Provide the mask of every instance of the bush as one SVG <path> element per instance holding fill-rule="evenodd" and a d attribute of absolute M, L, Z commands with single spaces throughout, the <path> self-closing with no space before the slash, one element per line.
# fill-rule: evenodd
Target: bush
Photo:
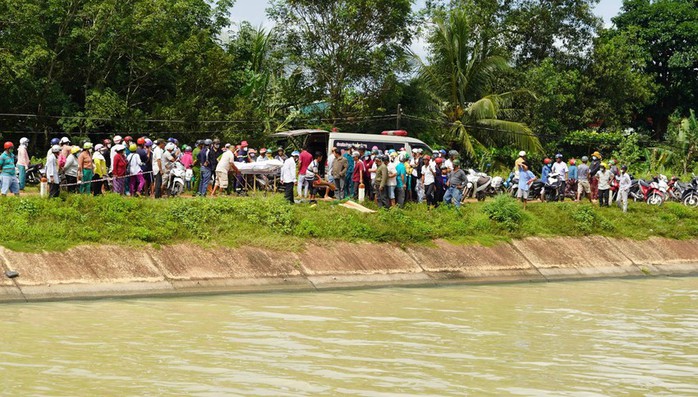
<path fill-rule="evenodd" d="M 519 229 L 522 221 L 525 217 L 525 213 L 516 200 L 506 195 L 499 195 L 492 201 L 485 204 L 482 211 L 489 216 L 488 217 L 498 223 L 505 229 L 509 231 L 515 231 Z"/>

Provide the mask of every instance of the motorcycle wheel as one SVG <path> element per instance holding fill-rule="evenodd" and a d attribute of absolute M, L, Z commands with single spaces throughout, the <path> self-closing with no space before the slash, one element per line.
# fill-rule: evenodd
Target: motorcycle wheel
<path fill-rule="evenodd" d="M 476 195 L 477 201 L 484 201 L 486 197 L 485 193 L 483 192 L 477 192 Z"/>
<path fill-rule="evenodd" d="M 690 207 L 697 207 L 698 205 L 698 195 L 694 194 L 689 194 L 688 196 L 683 199 L 683 204 Z"/>
<path fill-rule="evenodd" d="M 652 193 L 647 199 L 646 204 L 659 206 L 663 203 L 663 199 L 661 195 L 657 193 Z"/>
<path fill-rule="evenodd" d="M 463 195 L 463 199 L 469 198 L 471 197 L 473 192 L 472 189 L 473 188 L 466 188 L 464 191 Z"/>

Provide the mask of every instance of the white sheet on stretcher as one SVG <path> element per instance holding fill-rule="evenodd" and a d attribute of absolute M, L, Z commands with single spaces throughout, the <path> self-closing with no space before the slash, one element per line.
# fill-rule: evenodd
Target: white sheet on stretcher
<path fill-rule="evenodd" d="M 269 174 L 273 174 L 278 173 L 283 165 L 283 162 L 274 159 L 261 162 L 257 162 L 245 163 L 235 162 L 236 167 L 237 167 L 241 174 L 264 175 Z"/>

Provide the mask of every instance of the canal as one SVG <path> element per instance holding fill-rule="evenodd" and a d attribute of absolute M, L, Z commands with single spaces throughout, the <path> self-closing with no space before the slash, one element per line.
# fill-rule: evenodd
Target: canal
<path fill-rule="evenodd" d="M 137 395 L 189 395 L 200 396 L 245 395 L 270 396 L 328 395 L 385 396 L 463 395 L 580 396 L 698 395 L 698 278 L 666 278 L 645 280 L 623 280 L 429 288 L 362 290 L 315 293 L 264 294 L 10 304 L 0 306 L 0 380 L 0 396 Z"/>

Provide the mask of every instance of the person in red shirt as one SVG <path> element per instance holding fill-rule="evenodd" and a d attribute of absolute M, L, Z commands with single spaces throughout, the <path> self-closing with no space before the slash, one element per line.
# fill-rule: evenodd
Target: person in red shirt
<path fill-rule="evenodd" d="M 113 186 L 114 192 L 123 195 L 125 192 L 125 179 L 127 167 L 127 162 L 126 158 L 124 154 L 125 150 L 125 146 L 120 144 L 115 147 L 116 155 L 114 156 L 113 171 Z"/>
<path fill-rule="evenodd" d="M 305 175 L 309 165 L 313 162 L 314 159 L 312 154 L 307 150 L 306 146 L 301 152 L 299 158 L 299 166 L 298 183 L 297 192 L 299 197 L 308 197 L 309 186 L 305 182 Z"/>
<path fill-rule="evenodd" d="M 354 199 L 358 200 L 359 194 L 359 186 L 365 176 L 367 172 L 364 162 L 360 160 L 360 153 L 357 151 L 353 151 L 352 155 L 354 162 L 354 169 L 352 175 L 353 189 L 353 193 Z"/>

